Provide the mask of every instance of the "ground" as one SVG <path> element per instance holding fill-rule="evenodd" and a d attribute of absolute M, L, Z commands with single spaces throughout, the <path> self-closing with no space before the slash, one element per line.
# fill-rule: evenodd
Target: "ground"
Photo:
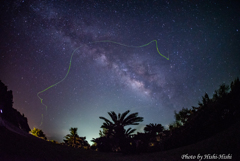
<path fill-rule="evenodd" d="M 34 160 L 39 161 L 73 161 L 71 160 L 78 161 L 106 161 L 111 160 L 122 161 L 164 161 L 185 160 L 181 158 L 185 154 L 196 156 L 199 154 L 203 155 L 207 154 L 214 155 L 226 154 L 225 155 L 231 154 L 232 158 L 231 160 L 240 160 L 240 154 L 238 153 L 240 150 L 240 138 L 239 140 L 240 132 L 240 121 L 225 131 L 222 132 L 210 138 L 194 144 L 187 146 L 167 151 L 134 155 L 125 155 L 114 153 L 105 153 L 97 152 L 90 150 L 76 149 L 66 146 L 56 144 L 49 142 L 43 140 L 30 135 L 21 135 L 10 130 L 4 126 L 0 125 L 0 160 L 7 161 L 30 161 Z M 195 160 L 193 159 L 187 159 L 190 160 Z"/>

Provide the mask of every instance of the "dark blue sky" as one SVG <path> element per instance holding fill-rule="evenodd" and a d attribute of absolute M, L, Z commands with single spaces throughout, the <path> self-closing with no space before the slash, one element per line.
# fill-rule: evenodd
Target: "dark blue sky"
<path fill-rule="evenodd" d="M 135 127 L 141 132 L 145 125 L 151 123 L 160 123 L 165 126 L 174 121 L 174 110 L 178 111 L 184 107 L 189 108 L 196 105 L 206 91 L 211 97 L 213 93 L 222 83 L 230 84 L 240 73 L 240 21 L 239 4 L 234 1 L 140 1 L 75 1 L 71 0 L 59 2 L 57 1 L 15 0 L 1 2 L 0 14 L 1 18 L 0 32 L 1 36 L 0 41 L 0 79 L 13 91 L 14 107 L 28 118 L 30 128 L 36 127 L 42 129 L 49 139 L 54 139 L 61 141 L 71 127 L 78 127 L 79 136 L 86 136 L 88 141 L 97 136 L 103 121 L 98 116 L 108 117 L 107 112 L 112 111 L 120 113 L 130 110 L 134 112 L 139 112 L 139 116 L 144 117 L 144 122 Z M 39 95 L 48 107 L 47 112 L 37 95 L 37 93 L 62 80 L 66 75 L 72 53 L 77 47 L 81 47 L 73 55 L 71 69 L 65 80 Z M 169 57 L 169 61 L 157 53 L 155 42 L 140 48 L 132 48 L 112 43 L 102 42 L 92 43 L 90 42 L 108 40 L 132 46 L 140 46 L 157 39 L 159 52 L 163 55 Z M 43 124 L 40 126 L 43 115 Z"/>

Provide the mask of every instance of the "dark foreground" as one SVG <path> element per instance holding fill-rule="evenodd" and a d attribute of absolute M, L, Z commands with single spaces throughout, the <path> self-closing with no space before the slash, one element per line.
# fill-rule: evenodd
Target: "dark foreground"
<path fill-rule="evenodd" d="M 225 131 L 222 132 L 210 138 L 194 144 L 187 146 L 167 151 L 134 155 L 125 155 L 114 153 L 104 153 L 92 151 L 90 150 L 76 149 L 69 147 L 48 142 L 30 135 L 31 134 L 26 134 L 26 136 L 20 135 L 16 133 L 9 130 L 3 126 L 0 126 L 0 160 L 3 161 L 96 161 L 103 161 L 108 160 L 115 161 L 165 161 L 186 160 L 180 157 L 185 154 L 198 156 L 198 154 L 203 155 L 207 154 L 214 155 L 218 155 L 223 154 L 227 156 L 229 153 L 232 157 L 232 159 L 219 159 L 222 160 L 240 160 L 240 121 Z M 200 160 L 198 159 L 185 159 L 188 160 Z"/>

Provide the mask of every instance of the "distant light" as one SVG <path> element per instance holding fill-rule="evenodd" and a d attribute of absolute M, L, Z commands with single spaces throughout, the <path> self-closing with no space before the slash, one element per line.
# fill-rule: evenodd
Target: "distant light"
<path fill-rule="evenodd" d="M 0 113 L 3 113 L 2 109 L 0 109 Z"/>

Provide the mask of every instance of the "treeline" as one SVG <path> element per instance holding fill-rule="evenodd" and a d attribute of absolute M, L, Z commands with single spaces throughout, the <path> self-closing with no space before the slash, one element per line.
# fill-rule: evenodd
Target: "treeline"
<path fill-rule="evenodd" d="M 202 97 L 202 101 L 198 103 L 198 107 L 193 107 L 189 109 L 184 107 L 181 111 L 175 113 L 175 122 L 169 126 L 170 132 L 170 137 L 164 141 L 164 148 L 165 150 L 179 147 L 187 145 L 198 142 L 211 136 L 221 131 L 226 130 L 230 126 L 239 121 L 240 115 L 240 82 L 238 77 L 229 86 L 225 84 L 220 85 L 219 89 L 214 91 L 214 93 L 211 99 L 207 93 Z"/>
<path fill-rule="evenodd" d="M 157 124 L 149 123 L 144 129 L 144 133 L 132 134 L 137 130 L 131 128 L 125 129 L 126 126 L 131 125 L 137 125 L 143 121 L 143 117 L 139 117 L 137 112 L 131 114 L 129 110 L 121 114 L 116 114 L 114 111 L 108 112 L 111 120 L 104 117 L 99 117 L 104 121 L 98 136 L 100 137 L 91 139 L 94 143 L 91 147 L 86 140 L 86 137 L 80 137 L 77 133 L 77 128 L 70 128 L 70 134 L 65 136 L 62 145 L 65 145 L 77 148 L 91 149 L 103 152 L 120 152 L 126 154 L 150 152 L 167 150 L 180 147 L 198 142 L 226 129 L 240 120 L 240 82 L 238 77 L 229 86 L 224 84 L 220 85 L 219 89 L 214 92 L 214 93 L 211 99 L 206 92 L 201 101 L 199 102 L 197 107 L 184 108 L 178 112 L 175 111 L 175 122 L 169 125 L 169 129 L 165 129 L 161 124 Z M 21 129 L 28 132 L 30 129 L 27 123 L 27 119 L 12 107 L 12 91 L 8 91 L 6 86 L 0 81 L 0 116 L 12 123 Z M 39 129 L 34 128 L 31 132 L 32 134 L 45 140 L 47 139 L 44 133 Z"/>
<path fill-rule="evenodd" d="M 161 124 L 149 124 L 144 129 L 144 133 L 132 134 L 136 130 L 130 128 L 126 130 L 124 127 L 128 125 L 137 125 L 143 121 L 143 117 L 137 117 L 138 113 L 134 113 L 127 116 L 130 111 L 127 111 L 122 114 L 117 114 L 113 111 L 108 113 L 112 120 L 111 121 L 103 117 L 99 117 L 105 121 L 101 127 L 103 130 L 98 134 L 101 136 L 92 140 L 95 144 L 90 148 L 100 151 L 108 152 L 139 153 L 167 150 L 180 147 L 198 142 L 226 129 L 238 121 L 240 117 L 240 84 L 239 77 L 232 82 L 230 86 L 223 84 L 215 92 L 211 99 L 207 93 L 202 97 L 202 101 L 198 103 L 198 107 L 184 108 L 178 112 L 175 111 L 175 122 L 169 125 L 169 129 L 165 129 Z"/>

